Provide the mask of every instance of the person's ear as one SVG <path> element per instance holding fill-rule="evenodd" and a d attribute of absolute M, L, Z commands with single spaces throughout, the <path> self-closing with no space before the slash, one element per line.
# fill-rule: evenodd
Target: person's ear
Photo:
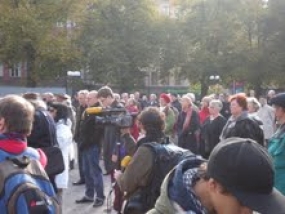
<path fill-rule="evenodd" d="M 0 133 L 4 133 L 6 131 L 6 127 L 5 120 L 2 116 L 0 119 Z"/>
<path fill-rule="evenodd" d="M 210 191 L 211 192 L 215 192 L 216 193 L 221 192 L 219 190 L 219 186 L 217 182 L 212 178 L 211 177 L 208 181 L 208 187 Z"/>

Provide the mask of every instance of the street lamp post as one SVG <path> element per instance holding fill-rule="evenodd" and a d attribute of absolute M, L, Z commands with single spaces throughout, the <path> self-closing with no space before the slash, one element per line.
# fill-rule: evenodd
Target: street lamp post
<path fill-rule="evenodd" d="M 67 94 L 71 94 L 72 96 L 73 92 L 73 78 L 75 77 L 79 77 L 81 76 L 81 72 L 79 71 L 67 71 L 66 84 L 66 92 Z M 69 84 L 68 84 L 70 81 L 70 87 L 69 89 Z"/>

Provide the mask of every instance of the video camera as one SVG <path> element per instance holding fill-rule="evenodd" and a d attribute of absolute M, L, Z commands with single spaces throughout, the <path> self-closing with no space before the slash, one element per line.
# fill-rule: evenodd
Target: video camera
<path fill-rule="evenodd" d="M 109 108 L 95 107 L 91 107 L 86 109 L 86 113 L 90 115 L 94 115 L 94 119 L 96 124 L 105 126 L 108 125 L 113 125 L 118 127 L 119 128 L 128 128 L 133 126 L 134 116 L 135 118 L 136 114 L 131 114 L 126 111 L 126 109 L 122 108 Z"/>

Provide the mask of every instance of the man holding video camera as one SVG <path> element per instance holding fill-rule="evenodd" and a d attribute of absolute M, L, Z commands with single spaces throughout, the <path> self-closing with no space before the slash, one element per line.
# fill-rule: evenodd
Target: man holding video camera
<path fill-rule="evenodd" d="M 110 174 L 112 175 L 115 168 L 114 164 L 112 161 L 112 155 L 114 150 L 116 146 L 116 142 L 120 141 L 119 140 L 120 132 L 120 128 L 117 126 L 113 124 L 107 124 L 109 125 L 105 125 L 104 130 L 103 152 L 103 158 L 105 166 L 106 174 L 106 175 Z M 107 86 L 105 86 L 98 90 L 97 98 L 103 107 L 103 108 L 110 109 L 123 109 L 124 107 L 122 104 L 116 101 L 113 95 L 112 89 Z M 118 112 L 119 115 L 122 112 Z M 113 182 L 113 178 L 112 176 L 112 180 Z"/>
<path fill-rule="evenodd" d="M 87 96 L 87 101 L 88 107 L 83 114 L 83 119 L 81 128 L 82 140 L 80 147 L 81 152 L 82 150 L 83 162 L 83 167 L 85 178 L 85 195 L 80 199 L 75 201 L 78 203 L 91 203 L 94 201 L 93 207 L 98 207 L 103 205 L 105 199 L 102 172 L 99 162 L 101 153 L 101 143 L 104 136 L 104 127 L 96 122 L 94 115 L 89 112 L 90 110 L 100 106 L 97 97 L 97 91 L 94 90 L 89 92 Z M 95 193 L 96 191 L 96 197 L 94 200 Z"/>

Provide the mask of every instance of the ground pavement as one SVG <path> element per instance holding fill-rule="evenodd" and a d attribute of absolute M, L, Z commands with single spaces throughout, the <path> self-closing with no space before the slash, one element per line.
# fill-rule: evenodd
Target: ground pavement
<path fill-rule="evenodd" d="M 93 208 L 92 203 L 86 204 L 76 204 L 74 200 L 79 199 L 84 195 L 85 186 L 83 185 L 77 186 L 73 186 L 71 182 L 79 180 L 78 179 L 78 171 L 79 170 L 75 169 L 71 171 L 70 170 L 69 184 L 69 188 L 64 192 L 63 201 L 63 214 L 102 214 L 107 213 L 106 210 L 107 207 L 106 200 L 104 205 L 102 206 L 97 208 Z M 110 190 L 111 183 L 110 182 L 110 176 L 103 176 L 105 189 L 105 195 L 107 196 Z M 117 212 L 113 211 L 112 214 L 116 213 Z"/>

